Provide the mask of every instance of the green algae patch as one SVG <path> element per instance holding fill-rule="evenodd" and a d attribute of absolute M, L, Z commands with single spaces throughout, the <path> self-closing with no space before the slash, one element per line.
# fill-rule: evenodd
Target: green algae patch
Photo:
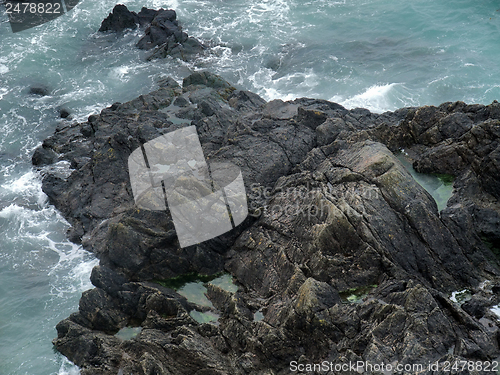
<path fill-rule="evenodd" d="M 347 304 L 350 303 L 361 303 L 366 296 L 375 288 L 379 285 L 369 285 L 355 288 L 351 288 L 347 290 L 339 292 L 342 302 Z"/>
<path fill-rule="evenodd" d="M 435 176 L 446 186 L 452 186 L 455 180 L 455 176 L 448 174 L 432 174 Z"/>

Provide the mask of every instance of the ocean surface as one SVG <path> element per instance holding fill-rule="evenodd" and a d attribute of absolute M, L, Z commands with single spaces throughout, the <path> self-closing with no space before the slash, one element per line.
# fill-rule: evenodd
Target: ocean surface
<path fill-rule="evenodd" d="M 500 76 L 498 72 L 500 57 L 500 5 L 499 1 L 423 0 L 410 2 L 399 0 L 266 0 L 193 0 L 185 1 L 137 0 L 123 1 L 131 10 L 138 11 L 143 7 L 175 9 L 186 32 L 212 46 L 211 52 L 188 63 L 173 59 L 145 62 L 145 52 L 133 48 L 141 31 L 131 31 L 120 37 L 96 33 L 101 23 L 118 0 L 82 0 L 71 12 L 43 25 L 13 34 L 3 8 L 0 4 L 0 375 L 18 375 L 79 374 L 79 369 L 53 350 L 51 341 L 56 335 L 55 324 L 77 309 L 81 292 L 92 287 L 89 281 L 90 270 L 98 262 L 93 256 L 64 238 L 68 225 L 47 201 L 41 190 L 41 174 L 33 170 L 30 163 L 33 150 L 64 120 L 58 118 L 59 108 L 71 111 L 72 121 L 85 120 L 88 116 L 117 101 L 123 102 L 155 89 L 157 80 L 168 75 L 179 81 L 192 71 L 206 69 L 219 74 L 238 87 L 254 91 L 268 100 L 278 98 L 314 97 L 335 101 L 349 108 L 364 107 L 379 113 L 405 106 L 437 105 L 443 102 L 461 100 L 466 102 L 487 104 L 500 97 Z M 28 94 L 30 86 L 46 86 L 51 94 L 43 97 Z"/>

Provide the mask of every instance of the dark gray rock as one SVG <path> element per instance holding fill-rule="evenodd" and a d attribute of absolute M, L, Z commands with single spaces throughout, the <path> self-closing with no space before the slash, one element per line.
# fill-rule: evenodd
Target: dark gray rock
<path fill-rule="evenodd" d="M 188 36 L 182 29 L 177 20 L 176 12 L 171 9 L 166 10 L 164 9 L 154 10 L 143 7 L 139 13 L 131 12 L 125 5 L 119 4 L 113 8 L 112 13 L 103 21 L 99 30 L 101 32 L 116 32 L 120 33 L 128 29 L 135 29 L 139 26 L 145 28 L 145 35 L 138 41 L 136 45 L 139 49 L 148 50 L 155 49 L 147 58 L 148 60 L 170 56 L 186 60 L 197 54 L 202 53 L 207 47 L 194 38 Z"/>
<path fill-rule="evenodd" d="M 189 102 L 183 97 L 177 97 L 174 102 L 173 104 L 178 106 L 181 107 L 185 107 L 189 106 Z"/>
<path fill-rule="evenodd" d="M 65 108 L 61 108 L 59 111 L 59 113 L 60 117 L 65 119 L 69 118 L 71 114 L 69 110 Z"/>
<path fill-rule="evenodd" d="M 51 91 L 48 86 L 42 85 L 34 85 L 30 87 L 29 92 L 30 95 L 45 96 L 46 96 L 50 95 Z"/>
<path fill-rule="evenodd" d="M 316 133 L 318 146 L 323 146 L 331 143 L 343 132 L 350 132 L 356 129 L 348 124 L 341 118 L 335 118 L 333 119 L 329 118 L 324 122 L 316 128 Z"/>
<path fill-rule="evenodd" d="M 190 75 L 183 80 L 183 87 L 185 91 L 191 91 L 201 86 L 201 88 L 206 87 L 216 89 L 232 89 L 232 86 L 226 81 L 219 76 L 209 72 L 205 71 L 201 72 L 197 72 Z"/>
<path fill-rule="evenodd" d="M 277 99 L 270 102 L 266 104 L 263 110 L 263 115 L 266 117 L 277 120 L 283 120 L 290 119 L 298 115 L 298 110 L 299 106 L 295 104 L 286 103 L 281 100 Z"/>
<path fill-rule="evenodd" d="M 162 88 L 169 88 L 175 90 L 180 88 L 179 84 L 172 78 L 168 76 L 168 77 L 161 78 L 158 82 L 158 85 Z"/>
<path fill-rule="evenodd" d="M 487 300 L 486 301 L 482 299 L 478 298 L 472 298 L 471 300 L 467 301 L 461 306 L 463 310 L 469 314 L 477 319 L 481 319 L 486 313 L 487 309 L 489 306 L 489 304 Z"/>
<path fill-rule="evenodd" d="M 78 312 L 58 324 L 55 347 L 82 368 L 82 374 L 260 374 L 289 374 L 291 360 L 306 363 L 364 361 L 375 363 L 434 363 L 438 361 L 494 360 L 500 356 L 498 344 L 499 322 L 488 309 L 499 303 L 500 269 L 494 251 L 500 239 L 499 173 L 499 103 L 487 106 L 446 103 L 438 107 L 407 108 L 378 115 L 363 109 L 348 110 L 332 102 L 304 98 L 289 102 L 275 101 L 268 103 L 254 93 L 237 90 L 220 77 L 205 71 L 184 78 L 182 89 L 172 79 L 163 79 L 159 89 L 126 103 L 117 103 L 82 124 L 64 125 L 46 140 L 35 158 L 52 162 L 50 155 L 69 161 L 74 169 L 69 177 L 61 177 L 46 167 L 42 190 L 70 223 L 75 238 L 101 259 L 90 277 L 96 288 L 83 294 Z M 235 163 L 242 171 L 251 216 L 233 230 L 211 240 L 180 249 L 170 212 L 142 210 L 135 206 L 128 175 L 128 157 L 137 147 L 161 135 L 191 124 L 196 127 L 205 157 L 211 161 Z M 240 287 L 235 294 L 207 284 L 207 295 L 214 307 L 198 306 L 157 282 L 188 273 L 215 274 L 224 270 L 231 273 Z M 409 174 L 393 153 L 402 147 L 414 157 L 416 169 L 430 173 L 450 173 L 455 176 L 453 197 L 440 213 L 434 200 Z M 197 323 L 190 315 L 193 310 L 219 313 L 218 325 Z M 144 328 L 133 340 L 122 340 L 111 335 L 130 324 Z M 461 305 L 450 301 L 450 292 L 468 289 L 473 297 Z M 154 26 L 169 29 L 175 20 L 171 13 L 163 13 Z"/>
<path fill-rule="evenodd" d="M 99 32 L 104 32 L 108 31 L 115 32 L 122 32 L 126 29 L 133 29 L 137 28 L 139 21 L 138 15 L 134 12 L 130 12 L 126 6 L 122 4 L 119 4 L 114 7 L 112 11 L 105 20 L 103 20 L 99 29 Z"/>
<path fill-rule="evenodd" d="M 145 30 L 145 34 L 138 42 L 136 46 L 140 49 L 147 50 L 155 49 L 148 59 L 164 58 L 169 55 L 170 56 L 177 57 L 185 60 L 189 59 L 192 55 L 202 53 L 206 47 L 194 38 L 190 37 L 183 31 L 176 18 L 176 14 L 174 10 L 169 10 L 159 9 L 156 13 L 151 21 L 151 25 Z"/>
<path fill-rule="evenodd" d="M 128 281 L 126 278 L 109 268 L 104 266 L 99 265 L 94 267 L 91 274 L 90 279 L 93 285 L 103 290 L 108 294 L 113 297 L 117 297 L 118 293 L 121 289 L 123 284 L 124 284 Z"/>
<path fill-rule="evenodd" d="M 267 103 L 261 97 L 254 93 L 247 91 L 235 90 L 228 99 L 228 104 L 232 107 L 239 111 L 250 110 L 257 110 L 261 107 Z"/>
<path fill-rule="evenodd" d="M 39 146 L 41 147 L 36 148 L 34 153 L 32 157 L 32 164 L 36 166 L 40 166 L 49 165 L 53 163 L 57 160 L 57 155 L 52 149 L 43 147 L 44 146 Z"/>
<path fill-rule="evenodd" d="M 112 297 L 103 290 L 99 288 L 95 288 L 84 292 L 80 300 L 79 307 L 80 314 L 82 318 L 89 322 L 89 328 L 102 331 L 108 333 L 114 333 L 118 331 L 121 326 L 125 325 L 127 318 L 126 314 L 120 309 L 116 308 L 112 301 Z"/>
<path fill-rule="evenodd" d="M 156 10 L 150 9 L 143 7 L 139 13 L 138 12 L 137 17 L 139 21 L 139 25 L 142 27 L 151 24 L 151 23 L 157 14 L 159 12 Z"/>

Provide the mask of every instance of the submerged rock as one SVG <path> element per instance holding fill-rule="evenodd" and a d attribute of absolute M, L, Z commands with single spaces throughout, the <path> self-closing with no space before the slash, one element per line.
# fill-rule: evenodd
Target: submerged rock
<path fill-rule="evenodd" d="M 59 114 L 60 118 L 66 119 L 70 119 L 70 116 L 71 114 L 69 110 L 65 108 L 60 108 L 59 110 Z"/>
<path fill-rule="evenodd" d="M 32 85 L 29 89 L 29 93 L 30 95 L 45 96 L 50 95 L 51 91 L 48 86 L 42 85 Z"/>
<path fill-rule="evenodd" d="M 58 129 L 35 153 L 40 166 L 51 162 L 54 155 L 71 163 L 72 173 L 65 179 L 46 169 L 42 189 L 73 227 L 72 234 L 101 259 L 90 278 L 96 288 L 83 294 L 78 311 L 57 325 L 56 348 L 82 368 L 82 374 L 282 374 L 290 373 L 290 363 L 355 362 L 406 364 L 442 361 L 492 361 L 500 356 L 498 337 L 499 320 L 488 310 L 499 302 L 500 264 L 491 250 L 500 238 L 497 179 L 499 126 L 497 103 L 487 106 L 468 106 L 459 102 L 433 107 L 407 108 L 378 115 L 362 109 L 348 110 L 333 102 L 305 99 L 266 102 L 254 93 L 238 90 L 216 75 L 201 71 L 185 78 L 182 87 L 170 79 L 161 80 L 160 89 L 126 103 L 117 103 L 85 122 Z M 206 158 L 214 162 L 231 162 L 242 170 L 251 216 L 233 230 L 197 245 L 180 248 L 170 211 L 150 211 L 136 207 L 128 173 L 128 156 L 141 145 L 161 135 L 194 124 Z M 217 324 L 195 322 L 189 313 L 211 311 L 162 286 L 162 280 L 190 273 L 212 275 L 229 270 L 240 288 L 231 292 L 209 284 L 206 291 L 219 317 Z M 430 173 L 451 173 L 455 177 L 453 195 L 440 213 L 432 196 L 413 179 L 394 153 L 403 147 L 418 170 Z M 451 291 L 470 289 L 473 298 L 462 306 L 449 299 Z M 143 327 L 135 337 L 125 340 L 113 335 L 125 326 Z M 339 297 L 352 289 L 365 291 L 354 304 Z"/>

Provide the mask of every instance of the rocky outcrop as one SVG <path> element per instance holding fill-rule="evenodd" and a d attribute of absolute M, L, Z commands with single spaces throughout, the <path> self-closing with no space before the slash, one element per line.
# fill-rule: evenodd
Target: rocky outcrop
<path fill-rule="evenodd" d="M 145 34 L 137 44 L 137 48 L 148 50 L 155 49 L 152 55 L 148 59 L 161 58 L 168 56 L 179 57 L 186 60 L 193 55 L 202 53 L 206 47 L 196 39 L 187 35 L 177 23 L 175 10 L 158 10 L 150 25 L 145 31 Z"/>
<path fill-rule="evenodd" d="M 267 102 L 252 92 L 238 90 L 214 74 L 199 72 L 185 78 L 181 87 L 171 79 L 164 79 L 157 90 L 126 103 L 116 103 L 81 124 L 65 124 L 36 151 L 34 161 L 44 168 L 43 190 L 72 226 L 69 236 L 101 258 L 90 279 L 96 288 L 83 294 L 78 311 L 57 325 L 56 348 L 82 368 L 82 374 L 289 374 L 292 364 L 345 363 L 361 361 L 385 365 L 426 364 L 422 374 L 445 374 L 443 367 L 430 371 L 427 364 L 448 361 L 491 361 L 499 358 L 499 321 L 489 308 L 500 303 L 500 270 L 495 252 L 499 242 L 498 170 L 499 103 L 487 106 L 446 103 L 438 107 L 407 108 L 377 115 L 363 109 L 348 110 L 337 104 L 313 99 Z M 169 212 L 141 210 L 134 203 L 127 167 L 128 155 L 147 141 L 190 124 L 196 126 L 205 157 L 211 161 L 236 163 L 244 175 L 250 215 L 241 225 L 222 236 L 181 249 Z M 162 286 L 161 280 L 192 273 L 213 274 L 229 271 L 239 287 L 235 293 L 208 284 L 207 295 L 220 317 L 217 324 L 195 322 L 190 312 L 208 309 L 189 302 L 173 290 Z M 414 180 L 394 154 L 403 148 L 419 171 L 454 175 L 454 192 L 445 209 L 439 212 L 433 197 Z M 112 335 L 125 326 L 142 326 L 141 333 L 127 341 Z M 59 160 L 69 161 L 72 173 L 61 177 L 50 164 Z M 470 299 L 457 301 L 450 293 L 467 289 Z M 373 373 L 360 367 L 355 373 Z"/>
<path fill-rule="evenodd" d="M 99 30 L 101 32 L 122 32 L 127 29 L 134 29 L 138 27 L 145 27 L 145 35 L 138 41 L 137 46 L 139 49 L 148 50 L 154 49 L 153 53 L 149 55 L 148 59 L 163 58 L 167 56 L 177 57 L 187 61 L 192 56 L 203 52 L 206 47 L 196 39 L 187 35 L 182 29 L 177 20 L 177 16 L 175 11 L 170 9 L 168 10 L 161 9 L 157 11 L 143 7 L 139 13 L 129 11 L 125 5 L 118 4 L 113 9 L 112 13 L 103 21 Z"/>
<path fill-rule="evenodd" d="M 140 19 L 137 13 L 133 12 L 130 12 L 126 6 L 122 4 L 117 4 L 113 9 L 106 19 L 104 19 L 98 31 L 101 32 L 105 32 L 109 31 L 114 32 L 122 32 L 127 29 L 133 29 L 137 28 L 140 22 Z M 149 24 L 152 20 L 151 16 L 150 19 L 145 21 Z M 146 8 L 143 8 L 143 11 L 146 11 Z"/>

